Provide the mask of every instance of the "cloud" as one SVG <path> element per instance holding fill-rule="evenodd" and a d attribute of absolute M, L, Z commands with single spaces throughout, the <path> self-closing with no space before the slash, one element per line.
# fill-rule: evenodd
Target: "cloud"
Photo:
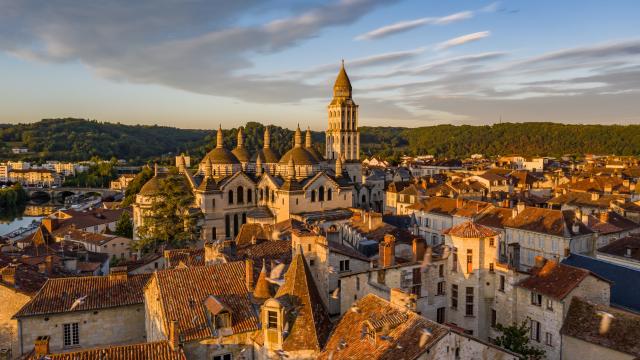
<path fill-rule="evenodd" d="M 354 40 L 371 40 L 385 37 L 399 33 L 408 31 L 421 26 L 430 25 L 444 25 L 463 20 L 468 19 L 473 17 L 473 12 L 469 11 L 464 11 L 441 17 L 428 17 L 412 20 L 398 22 L 390 25 L 384 26 L 361 35 L 357 36 Z"/>
<path fill-rule="evenodd" d="M 45 62 L 80 62 L 99 75 L 115 80 L 146 84 L 158 84 L 194 92 L 235 98 L 255 102 L 292 102 L 323 95 L 322 88 L 302 82 L 245 74 L 254 66 L 253 61 L 258 55 L 278 53 L 319 35 L 324 29 L 351 24 L 375 9 L 394 0 L 340 0 L 290 6 L 276 0 L 240 0 L 229 2 L 197 0 L 178 2 L 170 0 L 155 0 L 92 2 L 80 5 L 71 0 L 54 0 L 44 3 L 34 0 L 25 0 L 18 2 L 0 2 L 0 49 L 22 57 Z M 291 14 L 268 22 L 237 23 L 248 16 L 273 18 L 275 14 Z"/>
<path fill-rule="evenodd" d="M 438 50 L 442 50 L 447 49 L 451 47 L 458 46 L 471 42 L 479 40 L 490 36 L 490 31 L 484 31 L 468 34 L 448 40 L 437 45 L 436 47 Z"/>

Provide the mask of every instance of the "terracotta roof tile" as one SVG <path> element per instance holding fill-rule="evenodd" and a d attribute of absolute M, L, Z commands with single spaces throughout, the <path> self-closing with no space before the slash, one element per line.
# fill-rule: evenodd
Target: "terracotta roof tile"
<path fill-rule="evenodd" d="M 537 293 L 548 296 L 555 299 L 562 300 L 589 275 L 591 274 L 588 270 L 558 263 L 552 260 L 548 260 L 541 268 L 533 268 L 531 271 L 532 275 L 519 282 L 517 286 L 528 289 Z"/>
<path fill-rule="evenodd" d="M 575 338 L 610 349 L 632 355 L 634 357 L 640 357 L 640 342 L 637 341 L 640 336 L 640 315 L 606 306 L 593 304 L 577 297 L 573 297 L 562 328 L 561 329 L 561 334 Z M 607 332 L 602 335 L 599 331 L 604 312 L 605 313 L 611 314 L 613 317 Z"/>
<path fill-rule="evenodd" d="M 168 341 L 160 341 L 158 342 L 152 342 L 135 344 L 118 346 L 112 346 L 101 348 L 97 348 L 54 354 L 48 354 L 46 359 L 55 360 L 102 360 L 106 359 L 113 360 L 145 360 L 149 359 L 160 360 L 187 360 L 182 350 L 174 351 L 170 346 Z M 40 360 L 41 358 L 32 354 L 24 360 Z"/>
<path fill-rule="evenodd" d="M 233 333 L 240 333 L 258 330 L 259 318 L 253 307 L 251 300 L 251 294 L 246 286 L 245 277 L 245 262 L 232 262 L 223 264 L 164 270 L 155 272 L 150 284 L 155 283 L 160 293 L 160 300 L 165 320 L 174 319 L 178 321 L 178 331 L 185 341 L 190 341 L 212 337 L 212 332 L 207 322 L 204 305 L 204 301 L 210 296 L 214 296 L 231 310 L 232 326 Z M 164 328 L 169 328 L 167 323 Z"/>
<path fill-rule="evenodd" d="M 328 340 L 324 351 L 320 354 L 319 359 L 369 359 L 373 360 L 384 359 L 392 360 L 417 358 L 447 334 L 449 330 L 445 327 L 391 303 L 373 294 L 369 294 L 354 303 L 359 312 L 347 311 L 341 318 Z M 419 343 L 423 329 L 428 329 L 432 334 L 422 348 Z M 362 336 L 362 327 L 366 327 L 371 336 Z M 380 335 L 386 335 L 389 337 L 384 339 Z M 384 333 L 386 327 L 388 332 Z"/>
<path fill-rule="evenodd" d="M 114 307 L 140 304 L 144 303 L 143 289 L 151 274 L 136 275 L 124 276 L 116 275 L 60 278 L 48 280 L 34 298 L 22 307 L 14 316 L 18 317 L 91 310 L 110 308 Z M 72 310 L 71 306 L 77 299 L 86 296 L 84 303 Z"/>
<path fill-rule="evenodd" d="M 498 235 L 498 233 L 490 228 L 476 223 L 471 221 L 466 221 L 466 222 L 459 224 L 448 229 L 444 231 L 444 233 L 461 238 L 479 238 L 492 237 Z"/>

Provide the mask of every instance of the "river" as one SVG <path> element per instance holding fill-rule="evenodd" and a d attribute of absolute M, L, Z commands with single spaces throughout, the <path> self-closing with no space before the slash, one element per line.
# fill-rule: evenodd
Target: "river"
<path fill-rule="evenodd" d="M 33 221 L 40 221 L 43 217 L 52 213 L 60 207 L 49 205 L 27 205 L 24 210 L 20 213 L 12 216 L 8 216 L 0 221 L 0 236 L 4 235 L 29 224 Z"/>

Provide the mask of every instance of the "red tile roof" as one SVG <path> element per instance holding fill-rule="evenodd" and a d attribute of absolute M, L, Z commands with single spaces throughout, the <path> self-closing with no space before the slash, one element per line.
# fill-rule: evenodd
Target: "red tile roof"
<path fill-rule="evenodd" d="M 368 294 L 354 304 L 359 311 L 347 311 L 339 321 L 327 342 L 325 349 L 317 359 L 361 359 L 380 360 L 415 359 L 425 352 L 447 334 L 449 330 L 445 327 L 422 317 L 413 312 L 395 305 L 373 294 Z M 432 334 L 426 341 L 423 347 L 420 347 L 420 339 L 425 328 Z M 371 333 L 371 339 L 368 335 L 362 336 L 362 328 L 367 326 L 367 331 Z M 384 328 L 388 329 L 386 334 Z"/>
<path fill-rule="evenodd" d="M 119 276 L 115 275 L 103 276 L 73 277 L 52 279 L 48 279 L 42 288 L 33 299 L 22 307 L 14 317 L 20 317 L 80 311 L 94 310 L 140 304 L 144 303 L 143 288 L 151 274 L 140 274 L 142 275 Z M 71 306 L 77 299 L 86 296 L 84 303 L 72 310 Z"/>
<path fill-rule="evenodd" d="M 457 225 L 445 230 L 444 233 L 449 235 L 454 236 L 461 238 L 481 238 L 497 236 L 499 234 L 490 228 L 476 223 L 471 221 L 467 221 Z"/>
<path fill-rule="evenodd" d="M 561 301 L 589 275 L 597 276 L 587 270 L 559 263 L 549 259 L 541 268 L 533 268 L 531 271 L 532 275 L 520 281 L 517 286 L 528 289 L 534 292 L 542 294 Z"/>
<path fill-rule="evenodd" d="M 563 237 L 570 237 L 576 235 L 589 234 L 593 232 L 579 220 L 575 218 L 575 213 L 572 211 L 563 211 L 543 208 L 531 207 L 526 207 L 515 216 L 505 221 L 505 227 L 515 228 L 523 230 Z M 578 232 L 573 232 L 573 224 L 578 224 Z"/>
<path fill-rule="evenodd" d="M 46 359 L 55 360 L 144 360 L 150 359 L 159 360 L 187 360 L 182 349 L 174 351 L 171 347 L 168 341 L 160 341 L 158 342 L 151 342 L 118 346 L 112 346 L 101 348 L 97 348 L 54 354 L 48 354 Z M 40 360 L 41 358 L 32 353 L 24 360 Z"/>
<path fill-rule="evenodd" d="M 246 286 L 245 277 L 245 262 L 232 262 L 223 264 L 185 268 L 171 269 L 155 272 L 148 286 L 157 286 L 160 294 L 160 301 L 165 321 L 174 319 L 178 321 L 178 332 L 185 341 L 190 341 L 208 338 L 212 336 L 203 304 L 206 299 L 212 295 L 231 310 L 232 327 L 234 334 L 258 330 L 259 319 L 251 301 L 251 294 Z M 167 322 L 165 329 L 169 327 Z"/>
<path fill-rule="evenodd" d="M 640 342 L 637 341 L 640 337 L 640 315 L 607 306 L 593 304 L 577 297 L 573 297 L 563 325 L 560 332 L 563 336 L 570 336 L 582 340 L 589 343 L 631 355 L 636 358 L 640 357 Z M 613 316 L 608 329 L 604 334 L 600 334 L 600 325 L 604 314 L 609 314 Z"/>

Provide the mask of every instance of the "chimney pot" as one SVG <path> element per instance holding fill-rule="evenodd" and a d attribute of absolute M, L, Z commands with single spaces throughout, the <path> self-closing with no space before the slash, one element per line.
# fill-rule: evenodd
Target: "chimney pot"
<path fill-rule="evenodd" d="M 15 285 L 15 278 L 16 268 L 13 264 L 8 266 L 1 270 L 3 271 L 2 272 L 1 277 L 3 282 L 13 286 Z"/>
<path fill-rule="evenodd" d="M 170 321 L 169 328 L 169 344 L 171 348 L 175 351 L 179 348 L 180 344 L 179 336 L 178 331 L 178 321 L 174 319 Z"/>
<path fill-rule="evenodd" d="M 420 238 L 414 238 L 412 242 L 412 246 L 413 260 L 414 262 L 418 261 L 422 261 L 425 255 L 425 243 L 424 239 Z"/>
<path fill-rule="evenodd" d="M 395 265 L 395 236 L 388 234 L 385 235 L 383 241 L 379 245 L 379 261 L 380 267 L 387 267 Z"/>

